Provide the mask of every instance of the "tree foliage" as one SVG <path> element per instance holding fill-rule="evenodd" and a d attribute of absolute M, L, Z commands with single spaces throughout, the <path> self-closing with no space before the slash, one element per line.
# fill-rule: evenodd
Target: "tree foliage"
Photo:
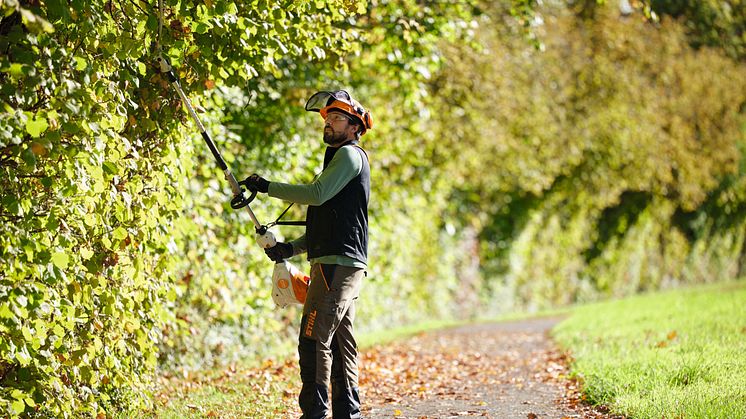
<path fill-rule="evenodd" d="M 711 1 L 713 0 L 699 1 L 688 0 L 684 1 L 660 0 L 649 0 L 648 9 L 659 16 L 669 16 L 682 21 L 690 38 L 692 45 L 696 47 L 713 47 L 722 49 L 731 57 L 742 61 L 746 56 L 746 40 L 743 33 L 746 28 L 746 9 L 741 0 Z"/>
<path fill-rule="evenodd" d="M 205 232 L 218 223 L 225 204 L 187 196 L 194 170 L 211 170 L 194 166 L 196 149 L 181 128 L 186 119 L 179 100 L 154 64 L 154 43 L 160 42 L 187 90 L 202 95 L 217 85 L 237 85 L 262 92 L 261 84 L 284 75 L 280 61 L 289 58 L 326 59 L 351 47 L 355 36 L 340 37 L 332 26 L 360 6 L 349 2 L 258 3 L 240 8 L 232 2 L 218 1 L 196 6 L 188 2 L 162 1 L 165 26 L 159 36 L 158 2 L 47 2 L 43 4 L 3 2 L 0 48 L 3 111 L 0 138 L 2 181 L 2 250 L 0 348 L 0 375 L 3 381 L 0 403 L 9 416 L 38 411 L 53 415 L 95 415 L 112 407 L 136 409 L 148 403 L 144 385 L 156 364 L 159 345 L 169 345 L 187 321 L 174 315 L 171 302 L 197 291 L 183 285 L 190 276 L 184 256 L 210 259 L 209 249 L 225 247 Z M 237 268 L 222 260 L 212 268 Z"/>
<path fill-rule="evenodd" d="M 447 48 L 446 59 L 453 64 L 432 82 L 434 106 L 443 117 L 437 130 L 449 173 L 464 183 L 454 189 L 457 213 L 478 214 L 475 223 L 480 229 L 483 263 L 495 284 L 486 284 L 488 289 L 508 289 L 507 293 L 533 305 L 569 302 L 602 294 L 621 294 L 658 286 L 706 279 L 705 271 L 717 277 L 737 276 L 743 256 L 743 225 L 741 215 L 714 210 L 712 200 L 722 200 L 721 190 L 740 178 L 743 140 L 744 68 L 712 48 L 691 49 L 682 26 L 668 19 L 656 25 L 621 15 L 616 5 L 596 6 L 593 19 L 577 16 L 576 9 L 546 8 L 541 11 L 545 23 L 535 31 L 543 49 L 534 49 L 515 36 L 516 28 L 498 25 L 503 29 L 478 31 L 477 43 L 485 48 L 480 53 L 458 45 Z M 710 224 L 723 226 L 726 219 L 733 220 L 713 234 Z M 505 16 L 498 6 L 487 15 Z M 704 255 L 718 253 L 717 262 Z"/>

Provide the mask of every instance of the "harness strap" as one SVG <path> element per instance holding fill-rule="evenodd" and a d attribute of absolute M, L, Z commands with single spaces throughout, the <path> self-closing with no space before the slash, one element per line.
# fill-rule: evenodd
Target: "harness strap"
<path fill-rule="evenodd" d="M 295 203 L 291 203 L 277 218 L 275 221 L 268 224 L 267 227 L 270 227 L 276 225 L 295 225 L 297 226 L 306 225 L 306 221 L 280 221 L 281 219 L 288 211 L 294 204 Z"/>

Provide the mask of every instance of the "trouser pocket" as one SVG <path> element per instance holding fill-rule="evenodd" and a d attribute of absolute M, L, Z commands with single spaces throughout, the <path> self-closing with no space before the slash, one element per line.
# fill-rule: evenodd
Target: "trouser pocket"
<path fill-rule="evenodd" d="M 320 338 L 327 343 L 353 300 L 358 296 L 363 273 L 363 269 L 330 264 L 314 264 L 311 268 L 311 282 L 303 312 L 304 316 L 301 326 L 301 336 L 316 340 Z"/>

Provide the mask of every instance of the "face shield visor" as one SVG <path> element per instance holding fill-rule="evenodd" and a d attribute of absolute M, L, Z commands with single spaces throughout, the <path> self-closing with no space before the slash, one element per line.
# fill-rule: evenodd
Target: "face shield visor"
<path fill-rule="evenodd" d="M 324 119 L 328 111 L 333 109 L 338 110 L 356 119 L 363 127 L 363 134 L 372 127 L 372 121 L 370 113 L 365 110 L 358 102 L 351 97 L 349 93 L 343 90 L 336 91 L 322 91 L 316 93 L 310 97 L 305 106 L 305 111 L 319 112 Z"/>

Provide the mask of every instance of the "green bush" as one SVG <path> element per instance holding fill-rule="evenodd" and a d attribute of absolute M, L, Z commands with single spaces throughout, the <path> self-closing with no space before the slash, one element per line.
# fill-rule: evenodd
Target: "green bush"
<path fill-rule="evenodd" d="M 240 9 L 230 2 L 214 1 L 211 8 L 163 1 L 166 27 L 160 40 L 156 4 L 49 1 L 38 7 L 2 2 L 0 76 L 3 111 L 0 115 L 0 217 L 2 222 L 0 242 L 0 412 L 11 417 L 37 412 L 44 416 L 94 416 L 123 409 L 137 410 L 149 405 L 148 385 L 161 349 L 187 343 L 195 327 L 210 329 L 205 322 L 217 319 L 250 322 L 253 330 L 272 331 L 278 321 L 259 314 L 269 305 L 267 292 L 241 270 L 257 261 L 230 252 L 248 247 L 245 239 L 232 249 L 211 231 L 225 223 L 224 185 L 206 179 L 215 177 L 215 166 L 203 166 L 204 147 L 193 147 L 195 136 L 181 128 L 186 119 L 178 97 L 155 66 L 154 43 L 161 40 L 187 91 L 201 95 L 217 85 L 245 83 L 262 74 L 265 81 L 283 76 L 279 58 L 348 50 L 355 39 L 332 36 L 331 22 L 344 19 L 357 5 L 349 2 L 326 2 L 315 5 L 280 5 Z M 229 305 L 230 298 L 201 277 L 222 277 L 230 287 L 263 289 Z M 193 323 L 187 314 L 173 308 L 182 299 L 213 314 Z M 266 25 L 248 25 L 259 19 Z"/>

